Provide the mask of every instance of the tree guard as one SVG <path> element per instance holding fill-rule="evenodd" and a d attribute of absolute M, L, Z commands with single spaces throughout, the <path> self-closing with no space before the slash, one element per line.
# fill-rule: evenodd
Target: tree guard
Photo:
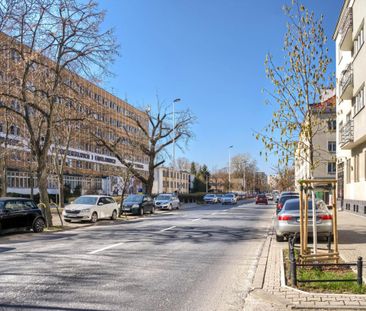
<path fill-rule="evenodd" d="M 308 179 L 308 180 L 299 180 L 300 186 L 300 261 L 304 262 L 309 261 L 335 261 L 337 264 L 339 260 L 338 239 L 337 217 L 336 198 L 336 186 L 337 180 L 333 179 Z M 331 205 L 332 209 L 332 215 L 333 245 L 327 250 L 318 248 L 313 254 L 308 246 L 308 226 L 309 192 L 316 190 L 314 189 L 330 190 L 332 195 L 332 201 Z M 317 235 L 312 237 L 316 239 Z M 321 250 L 318 254 L 317 250 Z M 313 215 L 313 217 L 317 215 Z"/>

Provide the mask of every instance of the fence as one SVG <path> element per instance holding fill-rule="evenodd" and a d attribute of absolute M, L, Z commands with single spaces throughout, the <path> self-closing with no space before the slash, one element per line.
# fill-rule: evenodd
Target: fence
<path fill-rule="evenodd" d="M 294 236 L 288 239 L 289 247 L 290 271 L 290 276 L 292 285 L 296 287 L 298 283 L 324 282 L 357 282 L 357 284 L 361 286 L 363 283 L 362 271 L 363 269 L 363 261 L 362 257 L 358 257 L 357 262 L 355 263 L 296 263 L 295 248 L 294 244 L 297 237 L 297 233 Z M 333 279 L 319 280 L 303 279 L 299 280 L 297 277 L 297 271 L 298 267 L 326 267 L 329 266 L 344 267 L 357 266 L 357 279 Z"/>

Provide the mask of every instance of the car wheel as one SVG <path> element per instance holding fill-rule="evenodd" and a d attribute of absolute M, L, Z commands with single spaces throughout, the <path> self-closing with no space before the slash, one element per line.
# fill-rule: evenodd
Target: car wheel
<path fill-rule="evenodd" d="M 40 217 L 35 219 L 33 224 L 32 227 L 33 231 L 37 233 L 42 232 L 43 232 L 45 225 L 45 221 L 41 218 Z"/>
<path fill-rule="evenodd" d="M 66 219 L 64 219 L 64 221 L 70 223 L 71 221 L 72 220 Z"/>
<path fill-rule="evenodd" d="M 144 215 L 144 209 L 141 207 L 139 211 L 139 215 L 142 216 Z"/>
<path fill-rule="evenodd" d="M 155 213 L 155 207 L 152 207 L 150 213 L 153 214 Z"/>
<path fill-rule="evenodd" d="M 276 234 L 276 241 L 279 242 L 283 242 L 284 241 L 284 237 L 282 236 L 280 236 Z"/>
<path fill-rule="evenodd" d="M 98 216 L 96 212 L 93 212 L 92 217 L 91 215 L 91 220 L 89 220 L 93 223 L 96 223 L 98 219 Z"/>
<path fill-rule="evenodd" d="M 180 207 L 180 203 L 178 203 L 176 209 L 178 210 Z"/>
<path fill-rule="evenodd" d="M 117 218 L 117 211 L 115 210 L 114 209 L 111 216 L 111 220 L 116 220 Z"/>

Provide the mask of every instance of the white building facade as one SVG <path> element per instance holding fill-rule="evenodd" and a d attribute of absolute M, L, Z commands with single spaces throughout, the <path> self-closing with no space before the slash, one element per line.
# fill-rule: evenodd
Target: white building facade
<path fill-rule="evenodd" d="M 174 169 L 174 168 L 163 167 L 159 167 L 155 169 L 154 176 L 154 181 L 152 193 L 156 194 L 161 193 L 172 193 L 176 192 L 186 194 L 184 193 L 189 193 L 190 187 L 191 176 L 190 176 L 189 172 Z"/>
<path fill-rule="evenodd" d="M 366 61 L 365 31 L 366 5 L 366 0 L 346 0 L 340 14 L 333 38 L 336 44 L 336 71 L 337 85 L 336 89 L 337 97 L 337 173 L 338 183 L 337 188 L 338 200 L 337 202 L 338 206 L 353 212 L 362 214 L 366 214 L 366 115 L 365 103 Z"/>

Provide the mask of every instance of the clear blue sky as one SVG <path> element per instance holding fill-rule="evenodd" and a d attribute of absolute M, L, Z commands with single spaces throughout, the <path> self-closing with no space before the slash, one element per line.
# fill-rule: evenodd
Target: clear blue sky
<path fill-rule="evenodd" d="M 104 86 L 122 99 L 127 98 L 131 104 L 140 107 L 155 103 L 157 92 L 161 100 L 170 101 L 178 97 L 183 100 L 176 107 L 190 108 L 197 117 L 199 122 L 194 126 L 195 137 L 184 154 L 177 152 L 177 156 L 184 156 L 197 162 L 207 164 L 210 169 L 227 166 L 228 158 L 228 146 L 233 144 L 232 154 L 247 152 L 257 159 L 259 168 L 271 174 L 272 163 L 264 161 L 259 154 L 264 146 L 253 137 L 253 130 L 261 130 L 270 121 L 271 111 L 264 104 L 265 99 L 260 89 L 269 85 L 264 72 L 264 60 L 267 52 L 271 52 L 280 63 L 282 59 L 281 52 L 286 20 L 281 7 L 290 0 L 157 0 L 105 0 L 100 2 L 101 7 L 107 10 L 105 26 L 114 27 L 121 47 L 121 55 L 111 69 L 116 76 L 108 79 Z M 334 60 L 334 45 L 331 39 L 342 3 L 340 0 L 305 0 L 304 5 L 325 16 L 325 26 L 329 39 L 330 55 Z"/>

